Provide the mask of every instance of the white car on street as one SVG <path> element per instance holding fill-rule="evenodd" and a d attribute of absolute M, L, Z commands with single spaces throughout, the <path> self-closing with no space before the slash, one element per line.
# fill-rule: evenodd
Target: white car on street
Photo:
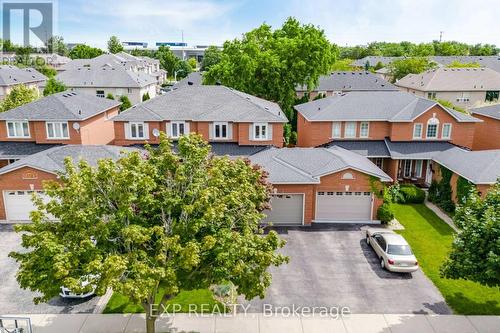
<path fill-rule="evenodd" d="M 366 241 L 374 250 L 379 258 L 381 267 L 393 272 L 401 272 L 408 273 L 416 271 L 419 267 L 418 262 L 409 245 L 401 235 L 397 234 L 390 230 L 380 229 L 368 229 L 366 232 Z"/>

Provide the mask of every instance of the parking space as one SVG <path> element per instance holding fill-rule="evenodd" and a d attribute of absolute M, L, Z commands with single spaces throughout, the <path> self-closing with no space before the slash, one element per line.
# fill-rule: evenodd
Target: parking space
<path fill-rule="evenodd" d="M 49 302 L 35 305 L 32 300 L 36 294 L 28 290 L 24 290 L 20 288 L 15 278 L 18 266 L 16 262 L 7 255 L 12 251 L 17 251 L 22 249 L 20 235 L 13 231 L 12 225 L 0 224 L 0 314 L 40 313 L 92 313 L 100 297 L 95 297 L 79 300 L 69 300 L 58 297 L 53 298 Z"/>
<path fill-rule="evenodd" d="M 434 284 L 420 271 L 410 274 L 392 273 L 384 270 L 379 266 L 379 261 L 371 247 L 365 243 L 365 226 L 348 224 L 295 228 L 278 228 L 277 230 L 287 242 L 283 252 L 290 257 L 290 263 L 271 270 L 273 281 L 264 300 L 255 299 L 250 302 L 252 311 L 261 312 L 264 304 L 271 304 L 275 306 L 326 306 L 349 307 L 352 313 L 427 313 L 448 314 L 452 313 Z"/>

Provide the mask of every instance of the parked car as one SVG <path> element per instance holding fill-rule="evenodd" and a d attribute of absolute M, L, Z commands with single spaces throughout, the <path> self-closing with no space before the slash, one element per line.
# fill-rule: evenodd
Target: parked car
<path fill-rule="evenodd" d="M 78 293 L 78 294 L 74 292 L 70 289 L 66 287 L 62 286 L 61 287 L 61 291 L 59 295 L 63 298 L 79 298 L 77 299 L 85 298 L 89 297 L 95 294 L 95 289 L 96 289 L 94 285 L 92 285 L 92 289 L 85 293 Z M 87 280 L 82 281 L 82 287 L 86 287 L 91 283 Z M 93 276 L 89 277 L 92 278 L 92 277 Z"/>
<path fill-rule="evenodd" d="M 380 260 L 381 267 L 393 272 L 404 272 L 408 273 L 416 271 L 419 267 L 418 262 L 406 240 L 400 235 L 393 232 L 394 231 L 386 230 L 368 229 L 366 232 L 366 242 L 373 248 Z"/>

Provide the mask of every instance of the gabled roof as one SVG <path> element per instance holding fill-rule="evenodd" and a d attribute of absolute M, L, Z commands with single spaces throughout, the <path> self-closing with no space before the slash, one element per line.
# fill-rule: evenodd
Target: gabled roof
<path fill-rule="evenodd" d="M 288 121 L 284 113 L 277 104 L 233 89 L 222 86 L 200 86 L 187 86 L 173 90 L 150 100 L 138 104 L 114 117 L 113 121 L 150 121 L 173 120 L 204 121 L 258 122 L 273 122 L 284 123 Z"/>
<path fill-rule="evenodd" d="M 494 184 L 500 176 L 500 150 L 469 151 L 459 148 L 453 148 L 455 149 L 450 149 L 434 156 L 433 160 L 475 184 Z"/>
<path fill-rule="evenodd" d="M 35 154 L 42 151 L 60 145 L 46 144 L 38 144 L 34 142 L 22 142 L 4 141 L 0 141 L 0 159 L 19 159 L 31 155 Z"/>
<path fill-rule="evenodd" d="M 1 113 L 0 114 L 0 120 L 19 120 L 40 121 L 51 120 L 78 121 L 86 119 L 101 113 L 112 108 L 120 105 L 120 102 L 105 98 L 101 98 L 91 95 L 74 92 L 61 92 L 41 98 L 32 102 Z"/>
<path fill-rule="evenodd" d="M 332 72 L 328 75 L 320 76 L 318 85 L 311 91 L 344 91 L 342 92 L 351 91 L 397 91 L 398 88 L 380 77 L 367 71 L 335 71 L 337 72 Z M 302 86 L 295 89 L 298 91 L 307 91 L 307 86 Z"/>
<path fill-rule="evenodd" d="M 409 74 L 396 82 L 395 85 L 401 87 L 423 91 L 475 91 L 500 90 L 500 73 L 488 68 L 437 68 L 418 74 Z"/>
<path fill-rule="evenodd" d="M 490 105 L 482 107 L 475 108 L 470 110 L 470 112 L 474 115 L 480 115 L 488 117 L 495 119 L 500 120 L 500 104 L 493 104 L 495 105 Z"/>
<path fill-rule="evenodd" d="M 269 181 L 273 184 L 315 184 L 320 183 L 320 177 L 347 169 L 353 169 L 369 175 L 377 177 L 383 181 L 391 181 L 391 178 L 366 158 L 362 156 L 339 147 L 334 147 L 330 148 L 272 148 L 248 157 L 253 163 L 262 166 L 269 174 Z"/>
<path fill-rule="evenodd" d="M 40 82 L 47 80 L 47 77 L 42 74 L 36 70 L 32 68 L 25 68 L 21 69 L 15 66 L 9 65 L 0 65 L 0 86 L 9 86 L 21 84 Z"/>
<path fill-rule="evenodd" d="M 0 174 L 4 174 L 11 171 L 24 167 L 30 167 L 52 173 L 55 173 L 64 171 L 64 159 L 68 157 L 72 158 L 74 163 L 76 163 L 80 160 L 83 159 L 93 166 L 97 165 L 98 160 L 106 158 L 110 158 L 116 160 L 120 157 L 121 153 L 131 151 L 137 150 L 136 148 L 132 148 L 106 145 L 63 145 L 50 148 L 39 152 L 21 159 L 0 169 Z"/>
<path fill-rule="evenodd" d="M 459 122 L 478 122 L 479 120 L 466 114 L 441 106 L 438 102 L 413 95 L 409 93 L 398 91 L 389 91 L 385 92 L 375 91 L 368 91 L 366 92 L 350 92 L 340 95 L 332 96 L 320 99 L 295 106 L 295 109 L 305 117 L 309 121 L 378 121 L 401 122 L 410 122 L 434 106 L 438 105 L 452 116 Z"/>
<path fill-rule="evenodd" d="M 152 76 L 143 72 L 135 72 L 129 69 L 122 67 L 110 65 L 111 66 L 93 67 L 94 66 L 87 67 L 83 66 L 65 70 L 55 77 L 69 87 L 95 87 L 128 88 L 142 88 L 156 83 L 156 79 Z"/>

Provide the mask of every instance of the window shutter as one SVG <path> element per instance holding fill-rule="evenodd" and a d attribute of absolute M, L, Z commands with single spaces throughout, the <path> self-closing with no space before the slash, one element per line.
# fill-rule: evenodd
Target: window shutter
<path fill-rule="evenodd" d="M 212 140 L 213 138 L 214 127 L 213 123 L 209 123 L 209 139 Z"/>
<path fill-rule="evenodd" d="M 228 133 L 228 139 L 231 139 L 232 141 L 233 137 L 233 123 L 228 123 L 228 129 L 227 127 Z"/>
<path fill-rule="evenodd" d="M 269 123 L 268 125 L 267 132 L 268 130 L 267 135 L 268 140 L 273 140 L 273 124 Z"/>
<path fill-rule="evenodd" d="M 144 123 L 144 129 L 145 139 L 148 140 L 149 138 L 149 125 L 148 123 Z"/>
<path fill-rule="evenodd" d="M 131 136 L 130 132 L 131 134 L 130 127 L 130 123 L 126 122 L 124 124 L 123 122 L 125 134 L 125 139 L 131 139 L 130 134 Z"/>
<path fill-rule="evenodd" d="M 185 125 L 184 130 L 185 134 L 189 134 L 190 132 L 190 122 L 185 122 Z"/>
<path fill-rule="evenodd" d="M 249 125 L 249 140 L 252 141 L 253 141 L 254 137 L 253 130 L 254 132 L 254 125 L 255 124 L 251 123 Z"/>
<path fill-rule="evenodd" d="M 165 125 L 165 133 L 167 137 L 170 137 L 171 135 L 171 122 L 166 122 Z"/>

